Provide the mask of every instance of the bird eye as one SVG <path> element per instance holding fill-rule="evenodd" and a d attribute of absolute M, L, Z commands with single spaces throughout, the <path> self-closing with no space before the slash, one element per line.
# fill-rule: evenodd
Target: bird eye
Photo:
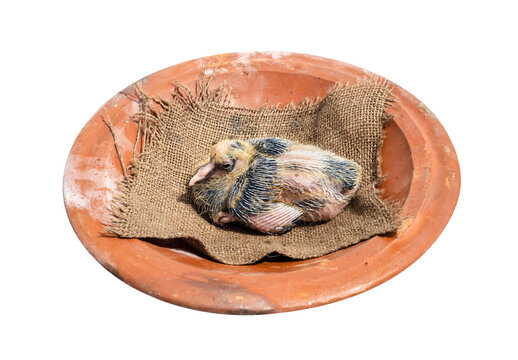
<path fill-rule="evenodd" d="M 225 163 L 222 165 L 223 169 L 228 170 L 230 169 L 232 165 L 229 163 Z"/>

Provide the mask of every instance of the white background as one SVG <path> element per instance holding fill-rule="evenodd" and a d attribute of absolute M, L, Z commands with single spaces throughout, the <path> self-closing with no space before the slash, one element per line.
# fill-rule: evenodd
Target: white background
<path fill-rule="evenodd" d="M 511 2 L 367 2 L 209 1 L 156 2 L 144 1 L 107 2 L 4 1 L 0 7 L 1 177 L 1 235 L 0 358 L 5 359 L 67 359 L 244 358 L 455 359 L 518 359 L 517 263 L 518 246 L 516 197 L 517 160 L 517 13 Z M 287 51 L 314 54 L 361 66 L 396 82 L 422 100 L 434 112 L 448 131 L 460 159 L 463 187 L 457 208 L 441 237 L 423 257 L 397 277 L 357 297 L 322 307 L 284 314 L 257 316 L 233 316 L 205 313 L 167 304 L 137 291 L 112 276 L 92 258 L 77 239 L 67 219 L 62 200 L 61 183 L 66 157 L 79 130 L 100 106 L 116 92 L 145 75 L 183 61 L 214 54 L 257 50 Z"/>

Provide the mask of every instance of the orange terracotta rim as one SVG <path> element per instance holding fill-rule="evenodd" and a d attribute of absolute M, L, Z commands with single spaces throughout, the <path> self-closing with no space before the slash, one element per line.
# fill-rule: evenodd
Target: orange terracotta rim
<path fill-rule="evenodd" d="M 100 264 L 126 283 L 152 296 L 174 304 L 204 311 L 237 314 L 254 314 L 290 311 L 331 303 L 360 293 L 378 285 L 396 275 L 417 260 L 437 239 L 452 215 L 460 190 L 460 170 L 455 150 L 442 125 L 428 108 L 404 89 L 393 83 L 397 106 L 389 111 L 395 116 L 385 129 L 386 139 L 382 149 L 382 169 L 387 178 L 382 186 L 386 196 L 399 200 L 403 205 L 401 215 L 404 222 L 395 237 L 378 236 L 351 247 L 317 258 L 299 261 L 274 261 L 267 259 L 253 265 L 234 266 L 222 264 L 198 255 L 173 244 L 103 236 L 103 226 L 116 185 L 122 174 L 111 136 L 100 119 L 102 108 L 106 108 L 112 121 L 126 165 L 131 157 L 136 130 L 129 118 L 139 107 L 124 89 L 106 103 L 83 128 L 71 149 L 65 170 L 63 186 L 65 205 L 71 224 L 82 243 Z M 161 70 L 139 81 L 144 91 L 149 95 L 168 97 L 173 82 L 182 82 L 192 86 L 203 72 L 214 72 L 214 84 L 226 82 L 232 87 L 231 100 L 235 106 L 261 107 L 266 101 L 283 105 L 309 97 L 324 96 L 328 88 L 338 82 L 345 83 L 373 77 L 372 73 L 346 63 L 309 55 L 278 52 L 257 52 L 217 55 L 190 61 Z"/>

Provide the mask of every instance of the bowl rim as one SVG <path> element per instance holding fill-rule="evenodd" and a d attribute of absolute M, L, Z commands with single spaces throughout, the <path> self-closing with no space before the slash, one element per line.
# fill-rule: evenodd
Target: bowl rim
<path fill-rule="evenodd" d="M 416 261 L 436 240 L 448 222 L 455 208 L 460 190 L 460 169 L 454 148 L 446 132 L 434 114 L 420 101 L 401 87 L 390 82 L 398 107 L 392 110 L 395 122 L 404 134 L 409 144 L 414 167 L 412 184 L 401 214 L 403 222 L 395 237 L 377 236 L 353 246 L 318 258 L 280 263 L 263 262 L 251 265 L 225 265 L 178 250 L 170 251 L 138 239 L 112 239 L 102 236 L 98 230 L 102 227 L 101 220 L 87 209 L 97 200 L 104 204 L 109 198 L 106 191 L 103 199 L 92 197 L 86 199 L 87 207 L 78 205 L 77 199 L 85 196 L 84 190 L 73 185 L 78 180 L 78 172 L 91 170 L 92 161 L 77 167 L 78 155 L 95 150 L 84 145 L 86 140 L 95 142 L 99 125 L 98 118 L 103 108 L 107 109 L 115 126 L 122 125 L 124 109 L 131 107 L 131 101 L 120 93 L 114 96 L 90 119 L 76 139 L 68 158 L 63 181 L 63 193 L 68 217 L 79 239 L 98 262 L 124 282 L 146 293 L 165 301 L 185 307 L 212 312 L 236 314 L 252 314 L 282 312 L 308 308 L 341 300 L 368 290 L 395 276 Z M 373 77 L 384 78 L 358 67 L 334 60 L 311 55 L 280 52 L 252 52 L 248 53 L 232 53 L 210 56 L 181 63 L 154 73 L 139 81 L 144 90 L 153 95 L 158 85 L 172 79 L 184 82 L 194 81 L 206 69 L 216 66 L 227 71 L 279 71 L 309 75 L 333 82 L 339 82 L 352 78 L 361 79 Z M 97 141 L 96 150 L 106 146 L 106 142 Z M 117 167 L 111 157 L 108 166 Z"/>

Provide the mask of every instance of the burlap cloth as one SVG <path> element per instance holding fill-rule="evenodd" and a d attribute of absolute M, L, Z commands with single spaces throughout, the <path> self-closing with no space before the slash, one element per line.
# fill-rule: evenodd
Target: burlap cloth
<path fill-rule="evenodd" d="M 226 105 L 227 88 L 210 89 L 208 82 L 202 82 L 195 95 L 181 85 L 177 85 L 171 99 L 151 99 L 137 89 L 142 111 L 133 116 L 141 131 L 142 152 L 134 158 L 125 178 L 118 185 L 119 194 L 112 202 L 112 218 L 106 230 L 123 238 L 181 239 L 214 259 L 227 264 L 251 264 L 274 252 L 296 259 L 302 259 L 320 256 L 354 244 L 377 235 L 396 231 L 398 223 L 396 207 L 383 199 L 376 188 L 382 180 L 378 161 L 381 144 L 383 123 L 390 119 L 385 109 L 392 103 L 389 85 L 385 81 L 369 80 L 350 86 L 334 86 L 323 99 L 284 107 L 265 107 L 261 109 L 236 108 Z M 213 143 L 222 139 L 235 138 L 243 139 L 272 136 L 313 144 L 359 163 L 363 170 L 361 188 L 346 209 L 335 218 L 325 223 L 298 226 L 283 235 L 265 235 L 237 224 L 218 227 L 197 213 L 190 200 L 187 184 L 194 173 L 194 166 L 206 158 Z"/>

